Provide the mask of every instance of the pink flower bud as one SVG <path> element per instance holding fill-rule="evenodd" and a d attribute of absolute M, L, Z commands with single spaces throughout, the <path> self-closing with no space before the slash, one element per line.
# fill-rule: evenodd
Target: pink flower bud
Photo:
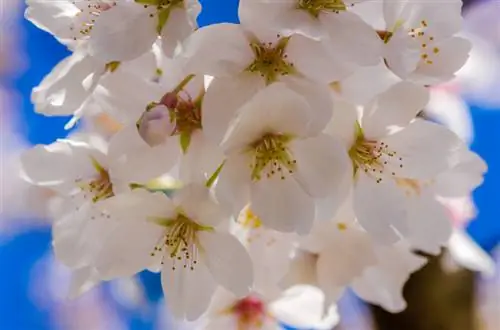
<path fill-rule="evenodd" d="M 174 124 L 170 120 L 169 110 L 166 106 L 162 105 L 158 105 L 143 114 L 138 124 L 138 128 L 139 134 L 146 143 L 152 147 L 164 143 L 171 134 L 175 128 Z"/>

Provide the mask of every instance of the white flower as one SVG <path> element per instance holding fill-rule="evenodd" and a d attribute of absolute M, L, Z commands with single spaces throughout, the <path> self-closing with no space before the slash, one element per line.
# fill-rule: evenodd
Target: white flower
<path fill-rule="evenodd" d="M 318 128 L 331 118 L 332 102 L 328 88 L 326 84 L 341 77 L 343 67 L 332 67 L 330 55 L 321 43 L 300 35 L 284 36 L 274 31 L 260 29 L 255 21 L 251 24 L 220 24 L 204 27 L 196 31 L 186 40 L 185 51 L 178 56 L 186 62 L 186 72 L 208 75 L 215 77 L 207 91 L 205 98 L 205 115 L 203 119 L 203 126 L 207 134 L 215 141 L 220 141 L 224 135 L 229 123 L 239 108 L 260 90 L 276 82 L 283 82 L 291 89 L 305 97 L 313 112 L 311 128 Z"/>
<path fill-rule="evenodd" d="M 399 240 L 399 235 L 411 235 L 407 217 L 407 206 L 404 185 L 402 189 L 398 184 L 407 180 L 429 180 L 453 166 L 453 158 L 463 144 L 456 135 L 444 127 L 418 119 L 414 120 L 419 110 L 425 106 L 428 100 L 428 92 L 423 88 L 404 82 L 392 87 L 364 108 L 362 119 L 354 124 L 356 128 L 354 133 L 348 129 L 353 124 L 338 129 L 338 134 L 344 135 L 352 162 L 354 177 L 354 209 L 358 220 L 363 227 L 378 240 L 394 243 Z M 331 122 L 335 125 L 335 119 Z"/>
<path fill-rule="evenodd" d="M 333 221 L 317 223 L 310 235 L 300 241 L 300 247 L 290 265 L 290 271 L 284 279 L 282 285 L 287 286 L 296 283 L 305 283 L 318 286 L 325 295 L 326 303 L 330 304 L 340 298 L 345 288 L 351 287 L 358 296 L 372 303 L 380 305 L 390 311 L 401 311 L 406 306 L 402 295 L 402 288 L 409 275 L 423 266 L 426 260 L 411 253 L 408 245 L 404 241 L 395 246 L 378 244 L 356 223 L 352 207 L 352 201 L 348 198 Z"/>
<path fill-rule="evenodd" d="M 95 262 L 97 271 L 105 279 L 131 275 L 146 268 L 153 268 L 161 263 L 162 284 L 170 307 L 177 318 L 196 319 L 206 310 L 217 284 L 221 285 L 240 298 L 248 294 L 253 281 L 253 273 L 251 260 L 245 249 L 234 236 L 215 228 L 227 219 L 219 206 L 215 203 L 206 187 L 195 184 L 190 184 L 175 192 L 172 201 L 162 193 L 152 194 L 138 190 L 129 196 L 124 196 L 125 202 L 121 211 L 124 216 L 119 226 L 107 237 Z"/>
<path fill-rule="evenodd" d="M 73 125 L 77 120 L 88 112 L 90 104 L 94 101 L 91 96 L 108 77 L 111 81 L 119 81 L 123 84 L 139 79 L 137 72 L 141 72 L 141 76 L 152 76 L 157 68 L 156 58 L 151 51 L 134 61 L 123 63 L 114 61 L 107 63 L 89 55 L 87 46 L 83 45 L 75 50 L 73 54 L 60 62 L 43 80 L 38 86 L 33 89 L 31 99 L 35 106 L 35 111 L 48 116 L 58 116 L 71 115 L 75 117 L 68 126 Z"/>
<path fill-rule="evenodd" d="M 460 30 L 462 19 L 461 15 L 462 1 L 458 0 L 443 2 L 431 2 L 394 0 L 385 0 L 383 4 L 381 15 L 385 18 L 385 25 L 377 26 L 379 34 L 385 45 L 383 55 L 389 69 L 403 79 L 426 85 L 439 83 L 453 78 L 455 73 L 462 67 L 468 58 L 471 45 L 468 40 L 454 36 Z M 374 11 L 369 13 L 374 16 Z M 359 7 L 365 5 L 360 3 Z"/>
<path fill-rule="evenodd" d="M 115 6 L 118 1 L 108 0 L 85 0 L 81 1 L 63 0 L 26 0 L 27 8 L 24 16 L 39 28 L 52 34 L 60 41 L 71 46 L 75 45 L 82 40 L 88 40 L 92 32 L 94 24 L 100 19 L 101 14 Z"/>
<path fill-rule="evenodd" d="M 124 171 L 117 166 L 116 160 L 108 155 L 105 145 L 98 145 L 103 142 L 91 136 L 85 136 L 86 141 L 72 140 L 60 140 L 48 146 L 39 145 L 26 152 L 21 156 L 23 177 L 30 183 L 56 191 L 62 200 L 54 215 L 57 217 L 53 225 L 53 244 L 56 256 L 59 260 L 69 267 L 74 268 L 79 268 L 90 265 L 94 252 L 100 247 L 91 240 L 106 235 L 104 228 L 112 228 L 117 220 L 114 212 L 122 206 L 113 202 L 116 195 L 129 191 L 129 183 L 135 174 Z"/>
<path fill-rule="evenodd" d="M 279 296 L 273 299 L 261 294 L 253 293 L 243 298 L 238 298 L 226 291 L 221 289 L 216 291 L 209 309 L 204 317 L 203 324 L 200 328 L 206 330 L 231 329 L 262 330 L 275 330 L 282 329 L 281 324 L 300 329 L 330 329 L 338 323 L 339 319 L 335 306 L 330 306 L 325 316 L 324 297 L 320 290 L 312 286 L 301 285 L 293 287 L 285 291 Z"/>
<path fill-rule="evenodd" d="M 252 210 L 261 220 L 264 225 L 270 228 L 286 232 L 296 232 L 304 234 L 310 230 L 315 214 L 315 197 L 327 197 L 335 188 L 336 183 L 340 181 L 344 175 L 348 175 L 348 157 L 341 144 L 331 137 L 310 128 L 311 116 L 307 102 L 299 95 L 289 90 L 282 84 L 275 83 L 260 92 L 239 111 L 240 114 L 232 125 L 221 146 L 227 158 L 218 180 L 217 189 L 219 198 L 230 205 L 234 214 L 238 214 L 244 206 L 250 203 Z"/>
<path fill-rule="evenodd" d="M 100 14 L 99 19 L 94 23 L 90 43 L 91 54 L 105 61 L 121 61 L 134 59 L 149 51 L 151 47 L 160 36 L 163 51 L 168 56 L 172 56 L 184 40 L 197 28 L 196 19 L 201 9 L 198 0 L 136 0 L 117 2 L 114 7 Z"/>
<path fill-rule="evenodd" d="M 285 34 L 298 33 L 321 41 L 332 51 L 331 65 L 342 68 L 348 73 L 350 65 L 354 69 L 356 65 L 375 65 L 381 52 L 381 45 L 375 30 L 365 22 L 357 15 L 351 12 L 351 7 L 364 0 L 357 1 L 347 0 L 284 0 L 280 1 L 268 0 L 241 0 L 239 8 L 240 19 L 244 24 L 257 21 L 263 25 Z"/>

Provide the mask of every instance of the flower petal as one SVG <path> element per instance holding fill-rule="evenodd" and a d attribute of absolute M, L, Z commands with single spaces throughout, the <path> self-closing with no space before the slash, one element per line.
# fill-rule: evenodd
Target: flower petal
<path fill-rule="evenodd" d="M 216 288 L 216 284 L 207 266 L 204 262 L 199 262 L 192 270 L 178 265 L 175 265 L 172 258 L 165 258 L 163 268 L 161 274 L 161 281 L 164 293 L 167 299 L 167 304 L 174 317 L 181 320 L 193 321 L 199 318 L 207 309 Z"/>
<path fill-rule="evenodd" d="M 350 162 L 346 149 L 340 141 L 326 134 L 320 134 L 318 136 L 306 139 L 292 141 L 290 148 L 294 158 L 297 162 L 295 171 L 293 176 L 307 193 L 314 197 L 326 197 L 335 192 L 336 188 L 339 184 L 346 176 L 350 175 L 349 170 L 351 169 Z M 347 195 L 347 190 L 345 194 L 339 193 L 338 196 Z M 341 204 L 340 200 L 337 204 Z"/>
<path fill-rule="evenodd" d="M 234 294 L 238 297 L 244 297 L 249 293 L 253 283 L 253 269 L 251 259 L 243 245 L 232 235 L 228 233 L 216 232 L 200 232 L 198 236 L 200 244 L 203 250 L 203 256 L 207 264 L 208 269 L 213 276 L 216 282 Z"/>
<path fill-rule="evenodd" d="M 446 245 L 452 233 L 452 226 L 451 217 L 447 209 L 431 195 L 432 192 L 426 191 L 422 191 L 419 196 L 413 196 L 408 207 L 408 218 L 409 230 L 410 236 L 406 238 L 413 248 L 430 254 L 439 255 L 442 247 Z"/>
<path fill-rule="evenodd" d="M 296 181 L 289 175 L 285 173 L 285 179 L 281 179 L 279 175 L 275 175 L 268 178 L 264 178 L 252 184 L 251 189 L 251 206 L 252 210 L 261 220 L 263 224 L 270 228 L 284 232 L 296 232 L 300 234 L 307 234 L 311 230 L 315 214 L 315 209 L 314 200 L 306 194 Z"/>
<path fill-rule="evenodd" d="M 366 270 L 364 274 L 353 282 L 352 287 L 358 296 L 372 304 L 376 304 L 393 313 L 400 312 L 406 308 L 406 303 L 402 294 L 402 289 L 404 284 L 408 279 L 410 274 L 419 269 L 426 263 L 426 259 L 416 255 L 405 249 L 390 247 L 378 248 L 379 264 Z"/>
<path fill-rule="evenodd" d="M 383 243 L 391 244 L 401 240 L 396 230 L 400 230 L 406 233 L 408 232 L 406 220 L 407 215 L 407 211 L 403 193 L 390 178 L 378 182 L 363 172 L 359 172 L 354 190 L 353 201 L 354 210 L 360 225 L 377 240 Z"/>
<path fill-rule="evenodd" d="M 216 77 L 230 77 L 238 74 L 244 71 L 253 61 L 254 55 L 251 49 L 249 41 L 242 26 L 238 24 L 221 23 L 213 25 L 202 27 L 195 32 L 186 40 L 181 57 L 185 62 L 187 72 L 197 74 L 204 74 Z"/>
<path fill-rule="evenodd" d="M 433 178 L 438 174 L 448 169 L 452 168 L 455 163 L 456 155 L 463 146 L 462 140 L 454 133 L 445 127 L 441 125 L 418 119 L 405 128 L 394 134 L 385 137 L 382 141 L 387 144 L 390 151 L 396 153 L 395 157 L 401 161 L 389 162 L 386 166 L 386 172 L 395 172 L 398 177 L 424 180 Z"/>
<path fill-rule="evenodd" d="M 91 38 L 89 39 L 90 53 L 100 59 L 106 62 L 117 61 L 125 61 L 134 59 L 149 51 L 158 37 L 156 30 L 157 17 L 150 17 L 152 11 L 144 8 L 142 4 L 131 2 L 120 2 L 115 6 L 101 13 L 98 19 L 93 26 Z"/>
<path fill-rule="evenodd" d="M 364 109 L 362 121 L 363 132 L 366 138 L 375 140 L 388 134 L 390 126 L 396 126 L 403 127 L 407 126 L 428 103 L 430 98 L 429 92 L 426 88 L 407 82 L 402 82 L 395 85 L 380 95 L 369 105 Z"/>
<path fill-rule="evenodd" d="M 246 206 L 249 201 L 250 195 L 249 187 L 251 180 L 251 176 L 248 164 L 250 164 L 250 159 L 244 155 L 235 155 L 227 158 L 219 176 L 215 189 L 215 193 L 218 201 L 231 212 L 233 216 L 237 217 L 242 209 Z"/>
<path fill-rule="evenodd" d="M 162 40 L 161 43 L 164 54 L 169 57 L 173 57 L 175 55 L 177 48 L 179 51 L 183 41 L 193 33 L 196 27 L 191 24 L 193 23 L 189 18 L 185 9 L 183 8 L 174 8 L 170 13 L 166 23 L 162 30 L 161 35 Z"/>
<path fill-rule="evenodd" d="M 293 137 L 300 137 L 306 135 L 311 116 L 309 106 L 306 101 L 302 96 L 287 88 L 285 84 L 281 83 L 274 83 L 259 92 L 246 104 L 238 111 L 239 114 L 230 128 L 222 143 L 222 147 L 226 154 L 245 149 L 256 140 L 260 138 L 265 134 L 270 133 L 289 135 Z"/>
<path fill-rule="evenodd" d="M 202 123 L 204 133 L 215 143 L 220 143 L 230 126 L 231 121 L 239 114 L 238 110 L 260 90 L 265 87 L 264 81 L 260 76 L 252 75 L 248 73 L 243 73 L 232 78 L 217 78 L 212 81 L 203 99 L 202 112 L 203 112 Z"/>

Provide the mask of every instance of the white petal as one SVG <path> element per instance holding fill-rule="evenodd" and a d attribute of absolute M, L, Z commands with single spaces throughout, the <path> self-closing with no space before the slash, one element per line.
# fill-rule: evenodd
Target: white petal
<path fill-rule="evenodd" d="M 421 53 L 420 44 L 410 37 L 408 35 L 407 31 L 399 28 L 392 36 L 389 42 L 383 46 L 384 57 L 387 67 L 392 70 L 395 74 L 403 79 L 405 79 L 416 69 L 421 58 Z"/>
<path fill-rule="evenodd" d="M 227 215 L 215 201 L 211 195 L 210 189 L 201 183 L 191 183 L 176 191 L 172 197 L 175 204 L 181 207 L 184 212 L 192 219 L 202 225 L 214 227 L 228 217 Z"/>
<path fill-rule="evenodd" d="M 401 159 L 401 161 L 395 162 L 389 162 L 386 170 L 395 172 L 400 177 L 416 179 L 430 179 L 453 166 L 456 153 L 463 148 L 463 143 L 457 135 L 443 126 L 419 119 L 417 119 L 408 126 L 400 131 L 383 139 L 391 151 L 396 153 L 395 158 Z"/>
<path fill-rule="evenodd" d="M 250 195 L 249 187 L 251 180 L 250 170 L 249 169 L 250 159 L 243 155 L 236 155 L 227 158 L 223 168 L 218 179 L 215 190 L 216 195 L 219 202 L 230 211 L 233 215 L 237 217 L 241 210 L 246 206 L 249 201 Z"/>
<path fill-rule="evenodd" d="M 394 84 L 400 81 L 400 78 L 395 75 L 386 65 L 382 59 L 378 64 L 373 66 L 357 67 L 353 73 L 344 79 L 336 83 L 335 92 L 340 98 L 355 104 L 366 104 L 376 96 L 386 90 Z"/>
<path fill-rule="evenodd" d="M 316 137 L 300 140 L 296 140 L 291 143 L 290 149 L 294 158 L 297 162 L 296 169 L 293 176 L 307 193 L 314 197 L 324 197 L 328 196 L 335 191 L 337 186 L 343 181 L 346 176 L 350 175 L 349 171 L 351 170 L 350 161 L 345 147 L 340 141 L 326 134 L 321 134 Z"/>
<path fill-rule="evenodd" d="M 286 47 L 286 53 L 290 62 L 294 64 L 294 68 L 297 69 L 300 74 L 313 81 L 325 84 L 345 77 L 352 72 L 343 62 L 336 61 L 336 57 L 332 55 L 326 47 L 324 43 L 310 39 L 310 38 L 300 35 L 293 35 L 289 40 Z"/>
<path fill-rule="evenodd" d="M 25 18 L 29 20 L 39 28 L 52 34 L 58 39 L 67 42 L 73 39 L 75 33 L 70 28 L 75 18 L 75 15 L 80 11 L 77 7 L 69 1 L 56 1 L 34 0 L 26 0 L 27 7 L 25 14 Z"/>
<path fill-rule="evenodd" d="M 408 231 L 406 222 L 407 212 L 403 193 L 395 184 L 391 179 L 384 179 L 378 183 L 372 178 L 363 172 L 358 172 L 357 181 L 354 189 L 353 202 L 355 213 L 360 224 L 367 231 L 377 240 L 384 243 L 395 243 L 400 239 L 396 231 L 397 230 L 407 233 Z"/>
<path fill-rule="evenodd" d="M 166 56 L 172 57 L 175 53 L 176 49 L 181 46 L 183 41 L 192 34 L 196 26 L 193 26 L 191 21 L 187 14 L 186 10 L 182 8 L 174 8 L 171 12 L 164 27 L 163 27 L 161 35 L 162 39 L 161 43 L 163 51 Z"/>
<path fill-rule="evenodd" d="M 32 183 L 42 186 L 49 186 L 53 187 L 60 186 L 61 192 L 76 186 L 75 180 L 86 177 L 95 173 L 91 159 L 92 154 L 89 147 L 73 145 L 64 141 L 58 141 L 48 146 L 38 145 L 25 152 L 21 156 L 21 170 L 25 179 Z"/>
<path fill-rule="evenodd" d="M 175 165 L 179 158 L 180 154 L 180 149 L 178 140 L 174 137 L 168 139 L 163 144 L 153 147 L 146 144 L 139 135 L 136 127 L 133 125 L 116 134 L 110 143 L 110 152 L 114 157 L 111 165 L 110 172 L 113 176 L 129 183 L 143 183 L 156 178 L 166 173 Z"/>
<path fill-rule="evenodd" d="M 182 54 L 180 55 L 185 61 L 186 71 L 197 74 L 204 74 L 216 77 L 228 77 L 236 75 L 244 71 L 253 61 L 254 55 L 250 47 L 250 43 L 241 25 L 225 23 L 221 23 L 204 27 L 199 29 L 186 40 Z"/>
<path fill-rule="evenodd" d="M 488 276 L 494 276 L 496 267 L 495 262 L 490 255 L 487 254 L 465 231 L 459 230 L 455 230 L 450 239 L 448 246 L 449 251 L 455 261 L 464 267 L 471 270 L 480 272 Z"/>
<path fill-rule="evenodd" d="M 314 218 L 315 207 L 313 199 L 306 194 L 295 180 L 286 173 L 285 179 L 281 179 L 279 175 L 275 175 L 269 178 L 264 178 L 251 185 L 251 206 L 252 210 L 261 220 L 267 227 L 280 231 L 287 232 L 296 232 L 300 234 L 306 234 L 311 230 Z"/>
<path fill-rule="evenodd" d="M 324 27 L 328 31 L 330 38 L 330 45 L 334 53 L 343 59 L 348 62 L 353 62 L 360 65 L 376 65 L 381 54 L 382 43 L 375 30 L 366 23 L 357 15 L 347 11 L 343 11 L 338 14 L 331 13 L 322 15 L 319 17 Z M 346 29 L 350 33 L 343 33 Z"/>
<path fill-rule="evenodd" d="M 243 73 L 233 78 L 217 78 L 212 81 L 204 97 L 202 108 L 203 113 L 202 120 L 203 132 L 215 143 L 220 143 L 230 126 L 231 121 L 237 116 L 238 110 L 260 90 L 265 87 L 264 81 L 260 76 L 252 75 L 248 73 Z"/>
<path fill-rule="evenodd" d="M 372 104 L 367 106 L 363 114 L 362 122 L 363 132 L 366 138 L 371 139 L 376 139 L 388 135 L 390 126 L 394 126 L 405 127 L 415 118 L 419 111 L 423 110 L 429 101 L 429 92 L 426 88 L 406 82 L 402 82 L 395 85 L 385 92 L 378 96 Z"/>
<path fill-rule="evenodd" d="M 141 4 L 133 2 L 120 2 L 115 6 L 101 13 L 98 20 L 94 24 L 89 44 L 91 54 L 107 62 L 132 60 L 149 51 L 156 40 L 158 36 L 156 31 L 157 17 L 150 17 L 151 10 L 145 9 Z"/>
<path fill-rule="evenodd" d="M 420 196 L 414 196 L 411 200 L 408 212 L 408 221 L 410 233 L 408 240 L 412 247 L 418 250 L 437 255 L 441 253 L 441 249 L 448 241 L 452 232 L 452 227 L 451 216 L 448 210 L 440 203 L 429 192 L 425 191 L 420 192 Z"/>
<path fill-rule="evenodd" d="M 265 134 L 271 133 L 289 135 L 295 137 L 306 136 L 311 115 L 309 110 L 309 106 L 303 97 L 287 88 L 285 84 L 279 83 L 274 83 L 259 92 L 245 105 L 238 111 L 238 115 L 224 139 L 221 146 L 224 150 L 226 154 L 245 149 L 254 142 Z"/>
<path fill-rule="evenodd" d="M 435 46 L 439 48 L 439 53 L 430 55 L 429 59 L 432 60 L 432 64 L 427 64 L 422 61 L 415 72 L 415 74 L 410 76 L 408 79 L 422 84 L 435 84 L 449 80 L 454 77 L 455 73 L 465 64 L 469 57 L 469 54 L 472 47 L 471 42 L 463 38 L 455 37 L 436 44 Z"/>
<path fill-rule="evenodd" d="M 159 256 L 154 256 L 150 255 L 156 250 L 154 248 L 158 243 L 163 234 L 163 228 L 155 223 L 147 222 L 145 218 L 143 221 L 124 221 L 118 226 L 114 232 L 109 235 L 103 245 L 100 253 L 98 254 L 95 266 L 102 278 L 107 280 L 119 277 L 127 277 L 143 270 L 156 263 Z"/>
<path fill-rule="evenodd" d="M 205 312 L 216 289 L 216 284 L 206 265 L 202 262 L 197 263 L 193 270 L 174 264 L 171 258 L 165 258 L 161 276 L 162 287 L 166 297 L 168 306 L 174 317 L 181 320 L 185 319 L 189 321 L 193 321 L 197 319 Z"/>
<path fill-rule="evenodd" d="M 333 104 L 330 89 L 325 85 L 315 83 L 306 79 L 294 76 L 286 76 L 279 80 L 286 83 L 287 87 L 304 97 L 310 108 L 310 123 L 308 129 L 308 135 L 316 135 L 322 131 L 330 120 L 332 116 Z"/>
<path fill-rule="evenodd" d="M 203 250 L 204 257 L 210 272 L 213 276 L 216 282 L 234 294 L 238 297 L 244 297 L 249 293 L 253 283 L 253 269 L 251 259 L 243 245 L 232 235 L 228 233 L 209 232 L 200 232 L 198 236 L 200 244 Z"/>
<path fill-rule="evenodd" d="M 223 153 L 221 148 L 206 137 L 206 135 L 200 130 L 194 132 L 191 136 L 188 152 L 181 157 L 180 170 L 180 180 L 187 182 L 200 182 L 207 179 L 209 177 L 214 173 L 223 161 Z"/>
<path fill-rule="evenodd" d="M 324 296 L 320 289 L 313 286 L 302 285 L 293 287 L 285 291 L 281 298 L 271 303 L 270 309 L 275 317 L 283 323 L 289 326 L 300 329 L 317 329 L 316 326 L 322 322 L 324 312 L 325 308 L 324 303 Z M 333 328 L 338 321 L 338 314 L 337 318 L 331 322 L 329 329 Z"/>
<path fill-rule="evenodd" d="M 33 89 L 31 99 L 35 106 L 35 111 L 49 116 L 54 116 L 69 115 L 75 113 L 94 90 L 105 71 L 104 63 L 86 54 L 85 50 L 76 51 L 69 57 L 60 62 L 44 79 L 38 86 Z"/>
<path fill-rule="evenodd" d="M 403 285 L 408 279 L 411 273 L 419 269 L 426 263 L 426 259 L 415 255 L 409 251 L 400 248 L 388 247 L 378 249 L 379 260 L 379 264 L 367 270 L 360 279 L 355 280 L 352 286 L 357 295 L 370 303 L 380 305 L 387 310 L 393 313 L 400 312 L 406 308 L 406 303 L 402 294 Z"/>

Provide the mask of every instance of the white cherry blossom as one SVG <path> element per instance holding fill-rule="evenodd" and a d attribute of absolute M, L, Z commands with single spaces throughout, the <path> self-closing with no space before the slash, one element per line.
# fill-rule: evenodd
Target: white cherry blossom
<path fill-rule="evenodd" d="M 385 0 L 383 4 L 370 2 L 360 3 L 360 8 L 366 5 L 370 6 L 370 11 L 364 11 L 361 15 L 366 14 L 370 16 L 377 15 L 383 15 L 384 22 L 377 20 L 375 26 L 384 45 L 383 56 L 389 69 L 403 79 L 426 85 L 439 83 L 452 79 L 454 75 L 467 61 L 472 44 L 467 40 L 455 35 L 460 31 L 462 19 L 461 15 L 462 1 L 456 0 L 437 3 L 413 0 L 408 1 L 402 0 Z M 374 22 L 372 18 L 367 18 L 368 21 Z"/>
<path fill-rule="evenodd" d="M 92 37 L 89 42 L 91 54 L 105 61 L 122 61 L 134 59 L 149 51 L 153 44 L 161 37 L 161 45 L 166 56 L 172 56 L 178 51 L 181 44 L 197 27 L 196 19 L 201 9 L 198 0 L 133 0 L 116 2 L 115 6 L 101 13 L 93 26 Z"/>
<path fill-rule="evenodd" d="M 320 41 L 331 51 L 331 65 L 336 67 L 343 68 L 347 73 L 358 65 L 366 66 L 376 64 L 381 53 L 382 48 L 375 30 L 356 14 L 351 12 L 351 8 L 364 0 L 353 1 L 349 0 L 283 0 L 279 1 L 271 0 L 240 0 L 239 14 L 241 22 L 249 24 L 258 20 L 263 25 L 285 34 L 298 33 Z"/>
<path fill-rule="evenodd" d="M 326 84 L 344 76 L 342 67 L 332 65 L 329 53 L 321 43 L 300 35 L 285 36 L 273 30 L 263 30 L 255 22 L 248 24 L 232 24 L 224 23 L 200 28 L 186 40 L 185 51 L 178 56 L 185 61 L 187 73 L 210 75 L 214 77 L 207 91 L 204 102 L 206 116 L 204 116 L 203 125 L 206 132 L 215 141 L 221 141 L 228 126 L 238 109 L 248 101 L 259 91 L 267 86 L 277 82 L 285 83 L 287 87 L 304 96 L 309 104 L 313 113 L 311 129 L 317 129 L 332 117 L 332 101 Z"/>
<path fill-rule="evenodd" d="M 179 319 L 195 320 L 206 310 L 217 284 L 221 285 L 238 297 L 242 297 L 248 294 L 253 282 L 253 274 L 251 260 L 245 249 L 233 235 L 215 228 L 228 219 L 222 209 L 218 206 L 207 188 L 202 185 L 192 183 L 176 191 L 171 199 L 160 193 L 145 193 L 141 191 L 134 192 L 132 196 L 124 196 L 125 200 L 121 211 L 124 216 L 119 226 L 106 239 L 95 262 L 96 268 L 102 278 L 107 279 L 131 275 L 144 269 L 160 266 L 164 291 L 173 314 Z"/>
<path fill-rule="evenodd" d="M 335 306 L 325 306 L 323 292 L 312 286 L 301 285 L 286 290 L 279 296 L 271 299 L 265 295 L 253 293 L 243 298 L 238 298 L 225 290 L 221 289 L 217 290 L 213 298 L 209 309 L 203 319 L 200 329 L 209 330 L 225 329 L 272 330 L 282 329 L 281 324 L 300 329 L 330 329 L 338 323 L 339 317 Z M 327 313 L 323 315 L 326 308 Z"/>
<path fill-rule="evenodd" d="M 311 130 L 311 113 L 308 109 L 308 104 L 301 96 L 286 88 L 284 84 L 276 83 L 259 92 L 251 101 L 238 111 L 240 114 L 232 125 L 221 146 L 227 158 L 220 174 L 217 185 L 218 195 L 221 201 L 230 205 L 234 214 L 238 214 L 244 206 L 250 203 L 252 210 L 267 227 L 281 231 L 305 234 L 310 230 L 315 214 L 315 197 L 326 197 L 334 190 L 336 182 L 349 173 L 348 157 L 340 142 L 318 130 Z"/>
<path fill-rule="evenodd" d="M 403 82 L 394 86 L 364 107 L 361 119 L 350 124 L 340 123 L 345 127 L 337 129 L 331 128 L 344 136 L 353 166 L 354 182 L 354 209 L 358 220 L 362 226 L 379 240 L 393 243 L 399 240 L 400 235 L 410 235 L 405 198 L 405 190 L 400 187 L 402 180 L 429 180 L 453 166 L 453 159 L 463 144 L 456 135 L 444 127 L 419 119 L 414 120 L 417 114 L 428 102 L 428 91 L 410 83 Z M 335 125 L 335 119 L 331 122 Z"/>

